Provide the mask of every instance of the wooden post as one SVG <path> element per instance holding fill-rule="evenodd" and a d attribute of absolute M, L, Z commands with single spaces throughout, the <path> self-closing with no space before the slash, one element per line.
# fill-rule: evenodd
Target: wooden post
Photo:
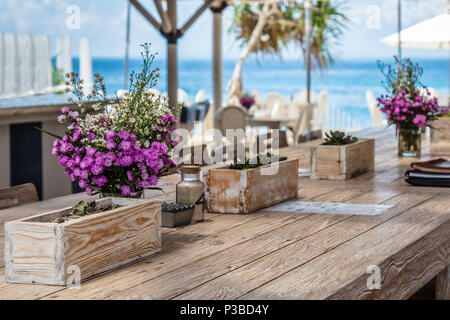
<path fill-rule="evenodd" d="M 436 279 L 436 283 L 435 296 L 436 300 L 450 300 L 450 266 L 447 266 L 442 272 L 437 275 Z"/>
<path fill-rule="evenodd" d="M 167 9 L 169 17 L 172 27 L 172 37 L 167 37 L 167 72 L 167 86 L 168 92 L 169 104 L 172 110 L 176 109 L 177 104 L 178 78 L 177 43 L 177 39 L 176 35 L 177 31 L 177 19 L 176 4 L 176 0 L 167 0 Z"/>
<path fill-rule="evenodd" d="M 214 95 L 214 114 L 221 108 L 222 104 L 222 11 L 213 11 L 213 73 Z"/>
<path fill-rule="evenodd" d="M 213 84 L 214 100 L 213 117 L 218 110 L 222 107 L 222 99 L 223 77 L 222 70 L 223 72 L 222 49 L 222 13 L 227 5 L 225 1 L 215 2 L 210 8 L 213 13 Z"/>

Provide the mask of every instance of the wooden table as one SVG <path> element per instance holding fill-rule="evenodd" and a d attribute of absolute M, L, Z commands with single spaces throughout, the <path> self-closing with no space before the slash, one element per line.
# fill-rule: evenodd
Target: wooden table
<path fill-rule="evenodd" d="M 278 118 L 272 119 L 274 118 L 258 117 L 251 117 L 250 119 L 249 117 L 249 122 L 250 126 L 257 127 L 261 126 L 266 127 L 270 129 L 280 129 L 283 127 L 291 128 L 291 129 L 295 128 L 295 127 L 297 123 L 297 119 L 287 118 Z"/>
<path fill-rule="evenodd" d="M 82 284 L 80 289 L 72 290 L 62 287 L 10 284 L 5 283 L 4 270 L 0 269 L 0 298 L 5 299 L 375 299 L 383 298 L 402 299 L 409 297 L 437 275 L 437 293 L 439 298 L 450 299 L 449 261 L 450 257 L 450 189 L 413 187 L 406 184 L 401 177 L 411 159 L 397 159 L 395 137 L 392 130 L 378 129 L 363 132 L 359 136 L 376 137 L 376 171 L 345 182 L 333 181 L 313 181 L 300 176 L 300 200 L 394 205 L 388 212 L 377 216 L 308 214 L 262 211 L 248 215 L 207 214 L 205 222 L 176 229 L 163 229 L 163 251 L 149 258 L 103 275 Z M 47 210 L 69 206 L 85 196 L 74 195 L 0 211 L 0 223 Z M 147 198 L 174 199 L 174 182 L 180 179 L 176 174 L 163 179 L 164 195 L 153 191 L 145 194 Z M 318 141 L 283 149 L 282 154 L 299 156 L 301 165 L 308 166 L 308 146 Z M 368 289 L 366 280 L 373 275 L 372 266 L 380 267 L 381 289 Z M 429 144 L 425 143 L 424 158 L 432 157 Z M 436 147 L 440 154 L 450 154 L 450 147 Z M 3 242 L 0 251 L 3 258 Z"/>

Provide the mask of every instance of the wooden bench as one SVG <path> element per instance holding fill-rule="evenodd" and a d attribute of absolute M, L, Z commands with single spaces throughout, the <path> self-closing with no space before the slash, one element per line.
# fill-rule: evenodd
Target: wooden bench
<path fill-rule="evenodd" d="M 8 188 L 4 188 L 0 189 L 0 210 L 16 206 L 39 201 L 38 196 L 35 186 L 31 182 L 26 184 L 20 185 Z"/>

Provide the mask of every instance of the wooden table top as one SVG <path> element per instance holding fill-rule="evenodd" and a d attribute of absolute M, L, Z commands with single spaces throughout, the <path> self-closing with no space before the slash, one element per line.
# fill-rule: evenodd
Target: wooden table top
<path fill-rule="evenodd" d="M 299 177 L 299 200 L 394 205 L 388 212 L 377 216 L 309 214 L 261 211 L 248 215 L 207 214 L 204 222 L 175 229 L 163 229 L 163 251 L 148 258 L 97 277 L 82 284 L 79 289 L 39 285 L 9 284 L 5 282 L 4 269 L 0 267 L 0 299 L 336 299 L 407 298 L 448 267 L 450 259 L 450 188 L 409 187 L 403 180 L 404 171 L 412 159 L 398 159 L 396 152 L 396 139 L 392 129 L 368 129 L 357 136 L 376 138 L 376 170 L 348 181 L 313 181 L 305 177 Z M 0 266 L 3 266 L 3 222 L 54 209 L 70 206 L 86 196 L 78 194 L 0 211 Z M 178 174 L 162 178 L 163 194 L 153 191 L 146 193 L 146 198 L 158 198 L 164 200 L 174 200 L 175 183 L 179 180 Z M 319 143 L 313 141 L 302 145 L 282 149 L 281 154 L 299 157 L 300 165 L 306 168 L 309 162 L 309 146 Z M 431 146 L 424 141 L 423 159 L 450 154 L 450 146 Z M 381 269 L 381 289 L 368 290 L 367 280 L 372 274 L 367 269 L 375 265 Z"/>

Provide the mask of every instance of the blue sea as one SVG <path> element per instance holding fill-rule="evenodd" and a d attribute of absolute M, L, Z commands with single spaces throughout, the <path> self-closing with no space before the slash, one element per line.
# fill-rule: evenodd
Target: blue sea
<path fill-rule="evenodd" d="M 324 70 L 314 70 L 312 74 L 312 90 L 319 92 L 323 90 L 328 91 L 328 99 L 331 106 L 345 112 L 349 116 L 358 123 L 361 128 L 371 127 L 371 121 L 365 97 L 366 90 L 372 90 L 377 97 L 385 92 L 381 83 L 383 77 L 377 66 L 377 60 L 372 60 L 344 60 L 338 61 L 332 66 Z M 243 76 L 244 91 L 258 90 L 264 96 L 272 92 L 279 92 L 287 98 L 306 88 L 306 73 L 302 61 L 298 60 L 281 60 L 277 59 L 259 60 L 249 59 L 244 63 Z M 179 87 L 185 89 L 192 101 L 199 89 L 204 89 L 208 98 L 212 98 L 212 63 L 208 60 L 180 60 L 179 65 Z M 416 60 L 424 70 L 422 81 L 424 85 L 434 88 L 442 94 L 448 94 L 449 81 L 448 60 L 430 59 Z M 93 58 L 93 71 L 104 76 L 107 87 L 108 93 L 112 93 L 124 87 L 124 68 L 122 59 L 101 58 Z M 227 95 L 226 86 L 231 76 L 235 65 L 235 61 L 224 61 L 223 70 L 223 94 L 225 99 Z M 167 91 L 166 76 L 166 62 L 161 60 L 156 60 L 154 66 L 160 68 L 161 78 L 157 87 L 161 92 Z M 132 59 L 129 63 L 129 69 L 139 71 L 141 66 L 141 59 Z M 74 69 L 78 70 L 78 61 L 74 60 Z M 388 63 L 393 63 L 393 59 L 382 61 Z"/>

